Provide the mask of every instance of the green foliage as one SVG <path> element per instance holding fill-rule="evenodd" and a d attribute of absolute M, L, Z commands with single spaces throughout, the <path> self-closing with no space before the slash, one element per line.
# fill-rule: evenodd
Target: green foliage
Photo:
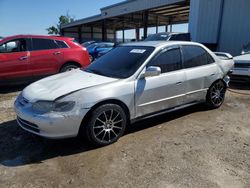
<path fill-rule="evenodd" d="M 59 18 L 58 24 L 56 26 L 52 26 L 46 29 L 48 32 L 48 34 L 53 34 L 57 35 L 60 34 L 60 25 L 69 23 L 74 21 L 74 17 L 70 16 L 68 13 L 65 15 L 61 15 Z"/>

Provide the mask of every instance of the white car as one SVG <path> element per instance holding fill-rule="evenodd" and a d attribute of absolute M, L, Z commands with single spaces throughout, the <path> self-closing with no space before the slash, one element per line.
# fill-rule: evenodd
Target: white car
<path fill-rule="evenodd" d="M 234 63 L 235 61 L 234 67 L 230 76 L 231 76 L 231 80 L 233 81 L 250 82 L 250 56 L 249 52 L 248 55 L 246 52 L 246 54 L 234 57 Z"/>
<path fill-rule="evenodd" d="M 105 145 L 113 143 L 121 137 L 125 129 L 127 124 L 145 118 L 175 110 L 199 103 L 206 103 L 213 108 L 217 108 L 222 105 L 229 80 L 227 74 L 233 65 L 233 60 L 227 57 L 220 58 L 204 46 L 200 44 L 191 42 L 181 42 L 173 41 L 171 42 L 145 42 L 126 44 L 117 47 L 98 59 L 85 70 L 75 70 L 49 77 L 34 83 L 25 88 L 18 97 L 15 103 L 15 110 L 17 114 L 17 122 L 24 129 L 35 134 L 45 137 L 52 138 L 61 138 L 85 135 L 92 142 L 99 145 Z"/>

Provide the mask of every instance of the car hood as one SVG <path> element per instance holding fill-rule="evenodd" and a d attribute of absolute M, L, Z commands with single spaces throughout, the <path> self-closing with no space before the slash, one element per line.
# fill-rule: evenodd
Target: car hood
<path fill-rule="evenodd" d="M 250 54 L 246 54 L 238 56 L 237 56 L 233 58 L 236 64 L 237 63 L 249 63 L 250 61 Z"/>
<path fill-rule="evenodd" d="M 95 74 L 90 73 L 77 69 L 78 70 L 73 70 L 68 72 L 62 73 L 52 76 L 46 78 L 38 81 L 28 86 L 24 89 L 22 93 L 23 97 L 30 101 L 31 102 L 35 102 L 39 100 L 52 101 L 53 101 L 59 97 L 66 95 L 75 91 L 99 85 L 113 82 L 118 80 L 118 79 L 102 76 Z"/>

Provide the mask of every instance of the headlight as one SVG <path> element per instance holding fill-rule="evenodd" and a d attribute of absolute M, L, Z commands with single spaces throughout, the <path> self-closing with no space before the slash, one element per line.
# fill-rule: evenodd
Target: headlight
<path fill-rule="evenodd" d="M 59 112 L 64 112 L 72 110 L 75 105 L 75 102 L 73 101 L 43 101 L 39 101 L 33 104 L 33 110 L 37 113 L 42 114 L 47 113 L 52 111 Z"/>

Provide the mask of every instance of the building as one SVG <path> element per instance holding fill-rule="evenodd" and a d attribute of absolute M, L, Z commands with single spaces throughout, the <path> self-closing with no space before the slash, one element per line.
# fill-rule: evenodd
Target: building
<path fill-rule="evenodd" d="M 228 52 L 234 55 L 240 54 L 242 46 L 250 42 L 250 16 L 249 12 L 250 6 L 250 0 L 167 0 L 126 0 L 126 1 L 102 8 L 100 14 L 90 17 L 78 20 L 74 22 L 67 24 L 61 26 L 61 33 L 66 36 L 74 37 L 81 42 L 88 40 L 105 40 L 116 41 L 116 31 L 122 30 L 124 42 L 124 31 L 128 29 L 134 29 L 136 34 L 136 39 L 139 40 L 142 36 L 140 36 L 140 28 L 143 28 L 143 36 L 148 36 L 147 35 L 147 27 L 156 27 L 156 32 L 158 32 L 158 26 L 164 26 L 171 29 L 172 24 L 189 23 L 189 30 L 193 41 L 201 42 L 214 50 Z"/>

